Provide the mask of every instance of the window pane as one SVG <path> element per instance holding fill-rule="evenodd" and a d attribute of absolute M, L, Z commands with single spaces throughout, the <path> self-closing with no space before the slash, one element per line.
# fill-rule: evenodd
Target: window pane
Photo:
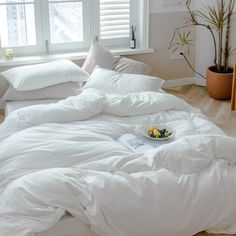
<path fill-rule="evenodd" d="M 55 3 L 51 1 L 49 5 L 50 29 L 51 43 L 59 43 L 76 42 L 83 41 L 83 23 L 82 6 L 82 2 L 80 1 L 74 1 L 68 2 L 70 1 L 56 1 Z"/>
<path fill-rule="evenodd" d="M 0 13 L 1 19 L 0 24 L 1 46 L 4 47 L 30 46 L 36 45 L 35 19 L 34 14 L 34 4 L 10 4 L 4 5 L 4 4 L 0 6 Z M 10 0 L 6 2 L 11 2 Z"/>

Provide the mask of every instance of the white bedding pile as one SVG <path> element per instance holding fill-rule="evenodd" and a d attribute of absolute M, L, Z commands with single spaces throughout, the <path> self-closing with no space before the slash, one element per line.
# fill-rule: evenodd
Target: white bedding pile
<path fill-rule="evenodd" d="M 53 226 L 67 212 L 85 223 L 90 224 L 93 231 L 102 236 L 172 236 L 176 235 L 189 236 L 203 230 L 221 233 L 236 233 L 236 170 L 235 166 L 236 140 L 224 135 L 222 131 L 208 121 L 198 110 L 194 109 L 178 98 L 164 93 L 147 92 L 125 95 L 109 95 L 93 89 L 86 89 L 78 96 L 69 98 L 54 105 L 41 105 L 24 108 L 13 112 L 0 127 L 0 236 L 32 236 Z M 176 131 L 174 141 L 142 154 L 134 155 L 116 141 L 122 134 L 132 133 L 138 136 L 142 126 L 150 123 L 167 125 Z"/>

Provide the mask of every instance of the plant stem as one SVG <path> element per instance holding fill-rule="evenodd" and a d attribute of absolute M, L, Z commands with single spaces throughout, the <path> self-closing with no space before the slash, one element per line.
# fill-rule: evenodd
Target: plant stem
<path fill-rule="evenodd" d="M 227 73 L 229 65 L 229 61 L 230 51 L 229 47 L 230 37 L 231 18 L 231 16 L 232 16 L 235 3 L 235 0 L 230 0 L 230 2 L 228 8 L 227 22 L 226 29 L 226 37 L 224 53 L 225 53 L 224 62 L 224 72 Z"/>
<path fill-rule="evenodd" d="M 200 76 L 204 79 L 206 79 L 206 77 L 201 74 L 202 73 L 197 72 L 191 64 L 188 59 L 182 51 L 180 54 L 181 55 L 182 55 L 189 66 L 193 72 L 199 75 Z"/>
<path fill-rule="evenodd" d="M 218 2 L 219 21 L 219 25 L 220 23 L 218 30 L 218 41 L 219 39 L 218 46 L 218 55 L 217 68 L 217 72 L 221 72 L 222 68 L 222 64 L 223 48 L 223 36 L 224 20 L 224 12 L 225 8 L 224 4 L 224 0 L 220 0 L 220 6 Z"/>

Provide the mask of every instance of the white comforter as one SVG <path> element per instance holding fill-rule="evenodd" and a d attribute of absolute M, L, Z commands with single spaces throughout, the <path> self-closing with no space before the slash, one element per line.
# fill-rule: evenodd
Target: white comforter
<path fill-rule="evenodd" d="M 190 236 L 202 230 L 225 233 L 236 233 L 236 140 L 224 135 L 222 131 L 208 121 L 198 110 L 194 109 L 178 98 L 162 93 L 148 92 L 123 96 L 103 94 L 99 91 L 88 89 L 78 96 L 69 98 L 54 105 L 41 105 L 24 108 L 12 113 L 0 127 L 0 236 L 32 236 L 55 225 L 66 212 L 91 225 L 92 230 L 100 236 Z M 144 124 L 167 124 L 176 131 L 174 141 L 151 150 L 143 154 L 133 154 L 116 141 L 122 134 L 129 133 L 140 135 L 140 129 Z"/>

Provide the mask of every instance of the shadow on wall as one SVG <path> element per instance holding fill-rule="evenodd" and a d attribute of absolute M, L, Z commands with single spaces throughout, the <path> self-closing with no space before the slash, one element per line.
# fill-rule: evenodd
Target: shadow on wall
<path fill-rule="evenodd" d="M 184 59 L 178 60 L 170 60 L 171 51 L 168 50 L 169 43 L 172 36 L 175 28 L 182 25 L 186 22 L 187 12 L 160 12 L 156 13 L 150 13 L 150 33 L 149 37 L 150 41 L 150 47 L 154 49 L 154 54 L 147 54 L 128 56 L 136 60 L 142 61 L 148 64 L 152 67 L 152 75 L 158 76 L 166 80 L 170 79 L 185 78 L 194 77 L 194 74 L 187 65 Z M 189 56 L 191 62 L 194 66 L 195 49 L 193 46 L 191 49 L 191 53 Z M 194 38 L 194 34 L 191 36 Z"/>

